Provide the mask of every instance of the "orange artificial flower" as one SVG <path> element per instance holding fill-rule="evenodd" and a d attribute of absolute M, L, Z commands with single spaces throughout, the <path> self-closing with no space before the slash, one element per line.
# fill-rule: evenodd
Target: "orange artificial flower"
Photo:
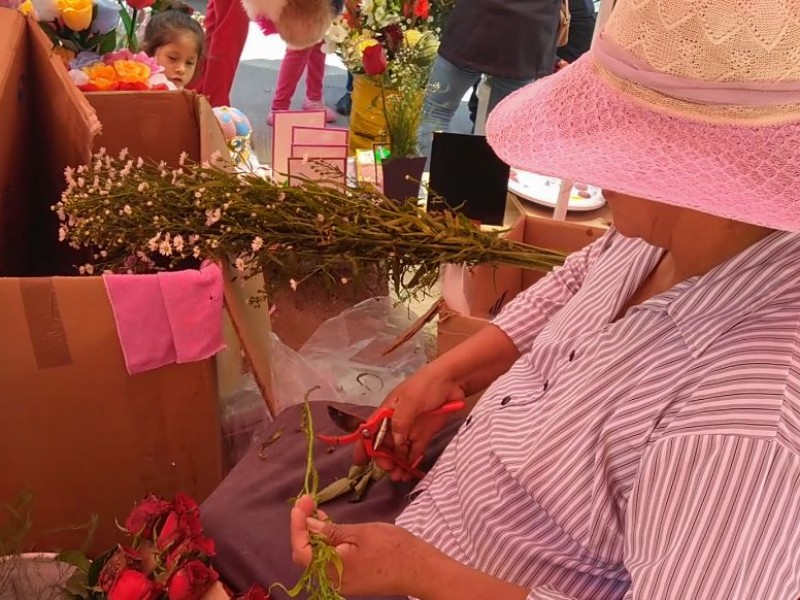
<path fill-rule="evenodd" d="M 89 77 L 89 82 L 86 87 L 88 91 L 108 91 L 117 89 L 118 86 L 117 73 L 113 66 L 102 64 L 97 64 L 83 70 Z"/>
<path fill-rule="evenodd" d="M 113 68 L 116 73 L 116 77 L 118 81 L 124 84 L 147 84 L 151 75 L 151 70 L 149 66 L 140 62 L 132 60 L 118 60 L 113 63 Z M 133 89 L 138 89 L 138 85 L 137 87 Z M 146 87 L 141 89 L 148 89 Z"/>

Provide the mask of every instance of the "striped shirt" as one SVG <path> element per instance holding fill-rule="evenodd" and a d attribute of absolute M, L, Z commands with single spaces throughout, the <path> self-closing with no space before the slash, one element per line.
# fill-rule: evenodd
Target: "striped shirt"
<path fill-rule="evenodd" d="M 523 356 L 486 392 L 429 475 L 416 488 L 414 501 L 396 522 L 464 564 L 530 589 L 529 599 L 798 599 L 800 588 L 800 234 L 775 233 L 703 276 L 691 278 L 627 311 L 621 319 L 614 318 L 659 261 L 664 251 L 613 230 L 510 303 L 494 322 L 515 342 Z"/>

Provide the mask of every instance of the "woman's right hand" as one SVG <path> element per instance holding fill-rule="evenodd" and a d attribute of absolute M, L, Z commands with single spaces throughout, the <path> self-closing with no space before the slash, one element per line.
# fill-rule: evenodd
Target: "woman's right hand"
<path fill-rule="evenodd" d="M 436 361 L 427 365 L 392 390 L 383 402 L 383 406 L 396 409 L 391 422 L 391 436 L 387 435 L 382 444 L 381 449 L 394 455 L 397 460 L 410 465 L 421 456 L 436 433 L 443 427 L 450 415 L 423 415 L 450 401 L 463 401 L 465 397 L 464 388 Z M 378 459 L 376 464 L 381 469 L 389 473 L 392 481 L 406 481 L 411 479 L 412 475 L 397 466 L 396 462 L 388 459 Z M 357 444 L 356 462 L 364 462 L 366 458 L 361 447 Z"/>

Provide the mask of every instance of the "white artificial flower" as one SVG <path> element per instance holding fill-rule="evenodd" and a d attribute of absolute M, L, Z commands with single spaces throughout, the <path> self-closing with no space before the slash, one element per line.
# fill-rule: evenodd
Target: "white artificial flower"
<path fill-rule="evenodd" d="M 235 263 L 235 268 L 240 272 L 244 272 L 246 268 L 245 260 L 244 259 L 240 257 L 241 258 L 236 258 Z"/>
<path fill-rule="evenodd" d="M 193 255 L 195 258 L 199 258 L 201 255 L 201 250 L 199 246 L 194 246 L 193 249 Z"/>
<path fill-rule="evenodd" d="M 263 246 L 264 244 L 264 240 L 260 236 L 256 236 L 253 240 L 251 244 L 251 248 L 253 252 L 259 252 Z"/>
<path fill-rule="evenodd" d="M 181 235 L 177 235 L 173 238 L 172 242 L 175 249 L 178 253 L 182 253 L 184 249 L 184 241 Z"/>
<path fill-rule="evenodd" d="M 36 15 L 39 21 L 49 22 L 54 21 L 61 15 L 57 5 L 57 0 L 32 0 Z"/>
<path fill-rule="evenodd" d="M 289 282 L 290 286 L 293 291 L 296 291 L 298 284 L 295 279 L 290 279 Z"/>
<path fill-rule="evenodd" d="M 216 223 L 220 220 L 221 216 L 221 211 L 218 207 L 217 209 L 209 209 L 205 211 L 206 216 L 207 218 L 205 223 L 207 227 L 212 225 Z"/>
<path fill-rule="evenodd" d="M 346 28 L 339 22 L 334 22 L 329 28 L 327 33 L 326 38 L 338 44 L 342 42 L 347 38 L 348 32 Z"/>
<path fill-rule="evenodd" d="M 123 208 L 123 213 L 126 215 L 130 215 L 132 214 L 132 210 L 130 206 L 126 204 Z"/>
<path fill-rule="evenodd" d="M 157 235 L 148 240 L 148 247 L 151 252 L 155 252 L 159 248 L 159 244 L 161 239 L 161 235 L 160 231 Z"/>

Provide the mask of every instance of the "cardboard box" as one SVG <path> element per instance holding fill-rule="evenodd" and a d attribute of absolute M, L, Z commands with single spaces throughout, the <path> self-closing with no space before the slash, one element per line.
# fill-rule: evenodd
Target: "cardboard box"
<path fill-rule="evenodd" d="M 174 162 L 182 149 L 198 160 L 209 155 L 223 137 L 211 125 L 209 107 L 196 96 L 180 93 L 111 94 L 91 99 L 99 107 L 98 114 L 71 82 L 59 60 L 49 55 L 51 45 L 36 23 L 7 8 L 0 12 L 0 286 L 0 503 L 12 502 L 22 490 L 33 495 L 32 531 L 27 541 L 39 549 L 78 547 L 85 541 L 86 531 L 64 529 L 87 521 L 93 513 L 101 520 L 89 551 L 108 549 L 121 538 L 113 519 L 123 519 L 133 504 L 148 492 L 170 497 L 181 490 L 202 501 L 222 478 L 222 452 L 218 397 L 241 373 L 241 355 L 236 337 L 226 336 L 229 348 L 215 360 L 170 366 L 136 376 L 128 376 L 103 282 L 100 277 L 67 277 L 81 261 L 57 240 L 58 221 L 50 209 L 64 188 L 63 168 L 88 162 L 94 145 L 116 150 L 126 146 L 143 155 Z M 266 312 L 254 312 L 245 305 L 243 289 L 226 278 L 225 299 L 231 316 L 224 329 L 238 332 L 246 352 L 262 374 L 269 371 L 265 342 L 268 331 Z M 101 121 L 105 131 L 96 143 Z"/>
<path fill-rule="evenodd" d="M 452 282 L 443 290 L 446 303 L 439 315 L 437 342 L 437 353 L 441 354 L 457 345 L 487 325 L 500 310 L 519 293 L 543 277 L 545 272 L 502 266 L 481 265 L 470 270 L 450 265 L 447 277 Z M 521 215 L 505 237 L 539 247 L 569 253 L 579 250 L 603 235 L 607 228 Z M 453 280 L 458 281 L 457 285 L 452 285 Z"/>
<path fill-rule="evenodd" d="M 572 211 L 567 214 L 566 222 L 607 229 L 612 222 L 612 215 L 608 204 L 597 210 L 583 212 L 579 211 Z M 520 215 L 543 219 L 552 219 L 554 210 L 522 198 L 509 191 L 508 203 L 513 205 Z"/>

